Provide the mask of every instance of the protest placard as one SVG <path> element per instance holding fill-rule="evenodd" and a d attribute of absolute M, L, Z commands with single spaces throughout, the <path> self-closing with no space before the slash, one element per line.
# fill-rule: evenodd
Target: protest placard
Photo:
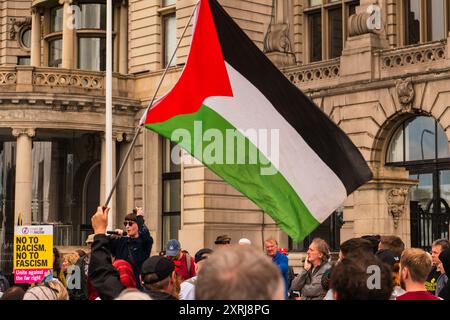
<path fill-rule="evenodd" d="M 53 226 L 37 226 L 15 226 L 14 245 L 14 277 L 15 283 L 36 283 L 41 281 L 45 277 L 51 277 L 53 265 Z"/>

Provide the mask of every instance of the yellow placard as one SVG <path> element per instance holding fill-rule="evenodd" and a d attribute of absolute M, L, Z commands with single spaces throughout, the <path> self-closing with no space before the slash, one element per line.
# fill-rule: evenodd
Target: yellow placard
<path fill-rule="evenodd" d="M 53 262 L 53 235 L 15 235 L 14 242 L 14 269 L 51 269 Z"/>

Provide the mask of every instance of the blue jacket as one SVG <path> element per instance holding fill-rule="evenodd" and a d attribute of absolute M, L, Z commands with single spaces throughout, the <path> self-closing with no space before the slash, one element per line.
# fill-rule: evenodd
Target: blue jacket
<path fill-rule="evenodd" d="M 150 234 L 149 229 L 145 225 L 143 216 L 137 216 L 138 230 L 139 238 L 123 237 L 111 238 L 110 243 L 111 254 L 117 259 L 123 259 L 130 263 L 133 269 L 138 287 L 141 288 L 139 277 L 142 264 L 150 255 L 153 243 L 153 239 Z"/>
<path fill-rule="evenodd" d="M 288 268 L 289 270 L 288 263 L 288 257 L 278 251 L 277 251 L 276 255 L 272 258 L 273 262 L 279 267 L 281 273 L 284 280 L 285 286 L 285 296 L 287 299 L 288 293 Z"/>

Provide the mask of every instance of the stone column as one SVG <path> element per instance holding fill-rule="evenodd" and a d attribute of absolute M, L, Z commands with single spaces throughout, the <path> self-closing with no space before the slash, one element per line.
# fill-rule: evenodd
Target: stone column
<path fill-rule="evenodd" d="M 128 1 L 124 0 L 121 4 L 120 9 L 120 19 L 119 42 L 119 73 L 124 74 L 128 74 L 128 55 L 127 57 L 128 49 Z"/>
<path fill-rule="evenodd" d="M 20 212 L 22 215 L 22 221 L 25 226 L 31 224 L 31 214 L 32 192 L 32 138 L 35 134 L 35 130 L 31 128 L 14 128 L 12 131 L 13 136 L 17 138 L 16 165 L 15 199 L 15 217 L 14 224 L 16 224 Z"/>
<path fill-rule="evenodd" d="M 31 33 L 32 31 L 31 40 L 31 66 L 39 67 L 41 64 L 41 13 L 39 9 L 33 6 L 32 10 L 32 22 Z"/>
<path fill-rule="evenodd" d="M 62 41 L 63 45 L 62 50 L 62 68 L 73 69 L 74 67 L 74 52 L 75 30 L 75 18 L 71 9 L 72 0 L 59 0 L 59 3 L 64 6 L 63 13 L 63 28 Z"/>
<path fill-rule="evenodd" d="M 103 205 L 107 198 L 106 191 L 108 194 L 110 190 L 106 190 L 106 141 L 103 133 L 101 139 L 102 139 L 101 160 L 101 175 L 100 182 L 101 180 L 100 189 L 100 204 Z M 117 227 L 116 226 L 116 191 L 112 197 L 108 206 L 112 209 L 110 211 L 113 219 L 112 224 L 113 228 Z M 112 172 L 116 173 L 116 145 L 115 141 L 116 137 L 113 133 L 112 154 Z M 113 179 L 113 181 L 115 177 L 115 173 Z"/>

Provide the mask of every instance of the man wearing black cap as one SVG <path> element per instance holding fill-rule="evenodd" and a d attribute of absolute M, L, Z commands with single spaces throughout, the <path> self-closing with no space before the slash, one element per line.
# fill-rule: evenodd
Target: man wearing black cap
<path fill-rule="evenodd" d="M 149 258 L 142 264 L 141 275 L 142 284 L 146 291 L 153 300 L 177 300 L 179 292 L 179 285 L 175 271 L 175 267 L 173 262 L 162 256 L 154 256 Z"/>
<path fill-rule="evenodd" d="M 195 276 L 181 283 L 180 294 L 180 300 L 195 300 L 195 285 L 197 280 L 197 276 Z M 197 275 L 202 267 L 204 262 L 213 251 L 208 248 L 203 248 L 198 251 L 195 255 L 195 270 Z"/>
<path fill-rule="evenodd" d="M 89 267 L 89 277 L 92 281 L 92 285 L 97 291 L 101 300 L 112 300 L 119 296 L 122 291 L 127 288 L 121 283 L 118 271 L 113 267 L 111 259 L 110 242 L 109 237 L 106 236 L 106 232 L 109 208 L 103 211 L 102 207 L 98 207 L 91 220 L 95 235 L 92 247 L 91 257 Z M 141 282 L 149 295 L 154 299 L 176 299 L 178 286 L 175 279 L 175 267 L 173 263 L 164 257 L 159 256 L 155 256 L 147 259 L 143 262 L 140 276 Z"/>

